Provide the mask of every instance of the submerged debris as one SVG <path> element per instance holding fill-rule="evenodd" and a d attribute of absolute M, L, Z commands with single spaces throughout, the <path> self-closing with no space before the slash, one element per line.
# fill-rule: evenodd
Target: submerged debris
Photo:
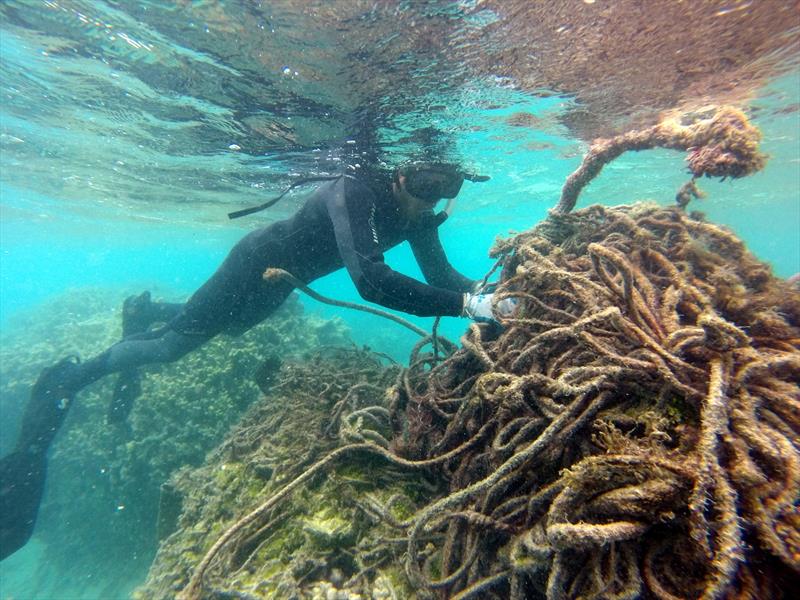
<path fill-rule="evenodd" d="M 574 214 L 552 218 L 530 232 L 499 244 L 494 252 L 507 258 L 501 290 L 520 299 L 522 311 L 495 340 L 473 325 L 461 351 L 436 368 L 411 400 L 417 412 L 437 425 L 423 428 L 407 445 L 433 456 L 479 435 L 483 439 L 449 465 L 451 495 L 436 501 L 415 516 L 409 547 L 409 574 L 418 590 L 446 589 L 449 595 L 522 598 L 540 595 L 550 598 L 655 596 L 659 598 L 780 597 L 781 576 L 800 572 L 800 518 L 797 505 L 800 484 L 800 296 L 753 257 L 733 234 L 715 225 L 693 220 L 678 210 L 640 205 L 610 209 L 595 206 Z M 437 577 L 425 569 L 416 537 L 446 530 Z"/>
<path fill-rule="evenodd" d="M 676 194 L 676 204 L 679 208 L 684 209 L 688 206 L 689 202 L 694 199 L 703 199 L 707 195 L 696 185 L 696 179 L 693 177 L 680 188 Z"/>
<path fill-rule="evenodd" d="M 731 232 L 671 209 L 642 204 L 611 209 L 596 206 L 568 215 L 553 216 L 534 229 L 497 245 L 493 252 L 506 260 L 499 294 L 519 298 L 521 311 L 500 329 L 473 324 L 457 349 L 439 359 L 420 342 L 407 369 L 358 368 L 369 356 L 349 357 L 336 368 L 318 361 L 296 366 L 297 384 L 288 384 L 284 365 L 273 398 L 258 407 L 200 472 L 183 471 L 183 490 L 189 499 L 179 530 L 163 546 L 140 598 L 180 597 L 416 597 L 421 598 L 780 597 L 788 579 L 800 575 L 800 441 L 800 294 L 754 258 Z"/>

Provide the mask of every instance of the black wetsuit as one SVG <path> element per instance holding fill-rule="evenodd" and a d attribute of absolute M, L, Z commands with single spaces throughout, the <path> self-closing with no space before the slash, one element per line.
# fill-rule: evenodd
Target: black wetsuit
<path fill-rule="evenodd" d="M 286 300 L 294 287 L 283 280 L 263 280 L 263 272 L 270 267 L 281 268 L 307 283 L 345 266 L 363 298 L 390 308 L 422 316 L 456 316 L 461 313 L 463 293 L 475 283 L 458 273 L 448 261 L 438 236 L 438 225 L 443 221 L 429 212 L 412 223 L 406 222 L 388 182 L 376 191 L 352 177 L 344 176 L 320 186 L 291 218 L 252 232 L 237 243 L 212 277 L 183 305 L 169 305 L 170 311 L 177 314 L 161 329 L 128 336 L 101 354 L 73 368 L 65 377 L 64 387 L 76 391 L 110 373 L 127 372 L 142 365 L 175 361 L 221 332 L 238 334 L 261 322 Z M 383 261 L 383 251 L 408 240 L 428 285 L 392 270 Z"/>
<path fill-rule="evenodd" d="M 291 218 L 252 232 L 236 244 L 215 274 L 192 296 L 178 316 L 168 326 L 180 334 L 208 337 L 227 331 L 240 331 L 259 323 L 279 306 L 292 290 L 292 285 L 282 281 L 264 281 L 262 275 L 269 266 L 284 269 L 306 283 L 345 267 L 363 298 L 390 308 L 420 316 L 458 316 L 462 308 L 462 293 L 468 290 L 474 282 L 455 271 L 448 261 L 438 236 L 438 220 L 432 214 L 424 215 L 415 225 L 406 224 L 389 186 L 376 192 L 352 177 L 342 177 L 320 186 Z M 429 286 L 395 271 L 385 264 L 382 252 L 408 240 Z"/>

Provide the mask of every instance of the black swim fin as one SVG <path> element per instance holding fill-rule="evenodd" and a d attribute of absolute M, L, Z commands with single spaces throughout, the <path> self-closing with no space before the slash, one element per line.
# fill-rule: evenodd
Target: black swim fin
<path fill-rule="evenodd" d="M 67 357 L 54 365 L 44 369 L 31 390 L 31 395 L 23 414 L 20 434 L 14 451 L 0 460 L 0 561 L 15 552 L 27 542 L 33 531 L 45 483 L 48 448 L 63 423 L 74 398 L 79 365 L 74 357 Z"/>
<path fill-rule="evenodd" d="M 33 453 L 16 451 L 0 459 L 0 560 L 4 559 L 25 545 L 33 532 L 44 487 L 47 461 L 45 452 L 37 452 Z"/>

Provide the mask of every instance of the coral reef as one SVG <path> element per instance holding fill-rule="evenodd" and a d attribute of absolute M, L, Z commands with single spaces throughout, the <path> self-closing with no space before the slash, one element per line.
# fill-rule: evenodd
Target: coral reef
<path fill-rule="evenodd" d="M 568 214 L 574 207 L 581 190 L 602 170 L 603 166 L 627 151 L 637 151 L 659 147 L 686 151 L 688 168 L 694 178 L 703 177 L 741 177 L 762 170 L 767 158 L 757 150 L 761 134 L 740 110 L 725 106 L 702 112 L 689 113 L 673 116 L 652 127 L 639 131 L 631 131 L 613 138 L 595 140 L 579 168 L 569 176 L 563 187 L 561 197 L 553 212 L 557 214 Z M 685 185 L 679 194 L 678 204 L 681 204 L 680 194 L 685 195 L 691 188 Z"/>
<path fill-rule="evenodd" d="M 471 324 L 459 350 L 440 338 L 421 339 L 406 369 L 372 370 L 366 381 L 351 375 L 367 357 L 349 357 L 335 370 L 314 362 L 298 366 L 302 384 L 278 384 L 281 391 L 258 406 L 203 470 L 183 472 L 176 484 L 188 499 L 179 530 L 164 543 L 140 598 L 221 597 L 598 598 L 602 597 L 709 598 L 782 597 L 800 575 L 800 294 L 759 262 L 731 232 L 675 209 L 639 204 L 611 209 L 595 206 L 568 215 L 554 215 L 532 230 L 497 243 L 493 251 L 504 267 L 497 297 L 518 297 L 521 311 L 501 325 Z M 223 481 L 223 467 L 238 474 Z M 241 443 L 246 454 L 230 454 Z"/>
<path fill-rule="evenodd" d="M 106 417 L 115 377 L 108 377 L 81 391 L 51 452 L 48 485 L 35 535 L 45 544 L 41 581 L 53 581 L 53 573 L 59 573 L 60 589 L 36 589 L 39 597 L 57 597 L 68 587 L 82 589 L 88 580 L 107 583 L 107 597 L 116 597 L 137 578 L 141 581 L 159 543 L 156 524 L 161 486 L 176 469 L 188 464 L 201 465 L 207 452 L 217 446 L 247 408 L 261 396 L 259 374 L 275 356 L 287 360 L 324 345 L 351 345 L 345 325 L 338 319 L 324 320 L 305 314 L 295 295 L 272 318 L 238 338 L 220 337 L 174 364 L 143 368 L 142 391 L 126 424 L 108 425 Z M 16 318 L 4 329 L 0 359 L 0 405 L 3 415 L 3 440 L 12 444 L 16 437 L 16 418 L 40 369 L 67 354 L 95 355 L 117 340 L 122 332 L 118 309 L 127 293 L 100 289 L 77 289 Z"/>

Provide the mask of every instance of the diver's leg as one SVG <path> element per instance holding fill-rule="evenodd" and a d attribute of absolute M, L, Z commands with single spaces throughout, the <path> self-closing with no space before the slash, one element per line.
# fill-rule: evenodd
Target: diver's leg
<path fill-rule="evenodd" d="M 43 370 L 32 389 L 30 398 L 24 410 L 19 438 L 12 453 L 0 460 L 0 560 L 14 552 L 27 542 L 33 530 L 45 480 L 47 451 L 63 422 L 75 395 L 84 387 L 108 374 L 152 363 L 161 363 L 174 361 L 203 344 L 209 337 L 187 336 L 166 327 L 159 331 L 142 334 L 145 339 L 130 339 L 119 342 L 98 356 L 83 363 L 67 358 Z"/>
<path fill-rule="evenodd" d="M 184 305 L 183 303 L 152 302 L 149 290 L 140 294 L 128 297 L 123 303 L 122 314 L 123 338 L 128 338 L 133 335 L 145 332 L 155 323 L 168 323 L 179 314 Z M 107 414 L 107 420 L 108 424 L 125 426 L 129 414 L 136 399 L 141 394 L 141 378 L 140 371 L 135 368 L 121 370 L 115 382 L 111 400 Z"/>
<path fill-rule="evenodd" d="M 149 364 L 166 363 L 175 361 L 202 345 L 213 336 L 185 335 L 166 326 L 156 331 L 146 332 L 123 339 L 98 356 L 84 362 L 62 361 L 57 379 L 49 385 L 64 397 L 71 397 L 83 388 L 105 376 L 113 373 L 132 369 Z"/>
<path fill-rule="evenodd" d="M 127 338 L 115 344 L 102 354 L 81 365 L 84 369 L 83 377 L 90 379 L 87 383 L 83 383 L 82 387 L 110 373 L 154 363 L 168 363 L 177 360 L 193 350 L 201 346 L 213 336 L 195 335 L 187 335 L 176 331 L 167 326 L 155 332 L 148 332 Z"/>

